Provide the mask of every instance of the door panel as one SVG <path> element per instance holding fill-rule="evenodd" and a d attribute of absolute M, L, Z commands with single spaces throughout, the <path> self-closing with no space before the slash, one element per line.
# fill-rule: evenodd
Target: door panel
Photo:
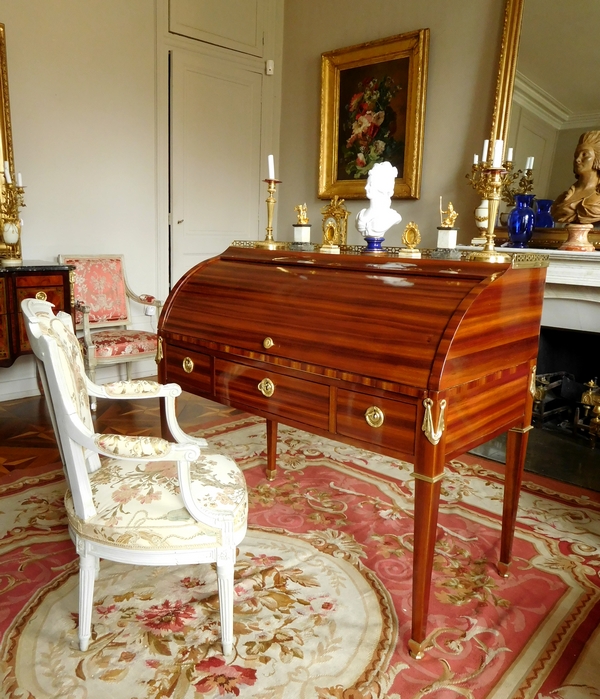
<path fill-rule="evenodd" d="M 204 55 L 197 55 L 174 49 L 172 66 L 172 102 L 171 287 L 189 269 L 199 262 L 223 251 L 234 240 L 257 240 L 258 236 L 260 194 L 261 110 L 262 72 L 231 61 L 224 61 Z"/>

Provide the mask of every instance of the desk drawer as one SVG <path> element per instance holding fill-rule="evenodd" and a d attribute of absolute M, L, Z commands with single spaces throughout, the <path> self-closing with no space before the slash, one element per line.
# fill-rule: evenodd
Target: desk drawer
<path fill-rule="evenodd" d="M 337 430 L 338 434 L 368 442 L 372 444 L 400 451 L 410 455 L 414 454 L 416 419 L 416 404 L 372 396 L 367 394 L 340 389 L 337 395 Z"/>
<path fill-rule="evenodd" d="M 323 429 L 328 429 L 329 419 L 329 386 L 277 373 L 268 368 L 259 368 L 251 367 L 238 363 L 215 359 L 215 392 L 217 400 L 246 409 L 250 412 L 258 411 Z"/>
<path fill-rule="evenodd" d="M 212 395 L 212 378 L 211 357 L 207 355 L 179 346 L 168 344 L 164 350 L 166 365 L 166 374 L 168 382 L 178 383 L 182 389 L 191 393 L 206 396 Z"/>

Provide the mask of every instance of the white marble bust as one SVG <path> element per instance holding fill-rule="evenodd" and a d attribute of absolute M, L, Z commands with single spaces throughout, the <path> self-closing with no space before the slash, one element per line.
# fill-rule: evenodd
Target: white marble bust
<path fill-rule="evenodd" d="M 369 207 L 361 210 L 357 215 L 355 223 L 358 231 L 365 237 L 376 237 L 383 238 L 388 229 L 401 222 L 402 218 L 400 214 L 391 208 L 391 200 L 394 190 L 395 180 L 398 174 L 397 169 L 388 162 L 384 162 L 375 164 L 369 172 L 365 189 L 367 197 L 370 201 Z"/>

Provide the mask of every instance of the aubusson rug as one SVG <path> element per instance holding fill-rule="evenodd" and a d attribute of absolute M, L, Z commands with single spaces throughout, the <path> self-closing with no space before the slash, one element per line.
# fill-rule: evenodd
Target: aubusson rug
<path fill-rule="evenodd" d="M 274 483 L 264 480 L 264 423 L 255 417 L 247 417 L 203 432 L 215 449 L 233 456 L 244 469 L 250 491 L 250 532 L 240 548 L 236 570 L 235 653 L 226 664 L 220 654 L 216 576 L 211 566 L 168 569 L 102 563 L 95 594 L 92 643 L 85 653 L 77 647 L 77 562 L 66 529 L 62 506 L 64 482 L 59 466 L 31 473 L 0 486 L 0 612 L 2 696 L 12 699 L 85 698 L 173 698 L 254 697 L 262 699 L 379 699 L 456 698 L 583 699 L 600 695 L 600 505 L 582 497 L 563 494 L 526 482 L 521 497 L 511 576 L 505 580 L 497 574 L 502 490 L 501 477 L 469 458 L 449 464 L 444 482 L 429 624 L 429 650 L 422 661 L 412 660 L 405 649 L 410 634 L 413 482 L 410 465 L 280 426 L 279 473 Z"/>

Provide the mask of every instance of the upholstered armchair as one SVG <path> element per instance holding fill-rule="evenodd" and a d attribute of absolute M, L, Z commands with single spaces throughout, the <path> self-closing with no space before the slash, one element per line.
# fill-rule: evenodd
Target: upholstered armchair
<path fill-rule="evenodd" d="M 216 562 L 223 654 L 228 655 L 233 649 L 233 582 L 236 547 L 245 536 L 247 524 L 247 492 L 243 474 L 231 458 L 207 452 L 205 440 L 186 435 L 178 425 L 175 412 L 175 398 L 182 390 L 175 384 L 161 385 L 152 381 L 124 381 L 98 386 L 87 377 L 70 315 L 61 312 L 55 315 L 50 303 L 30 298 L 22 301 L 21 307 L 30 343 L 34 352 L 69 485 L 64 501 L 69 523 L 69 530 L 79 556 L 79 645 L 83 652 L 95 637 L 92 624 L 94 584 L 101 559 L 139 565 L 168 566 Z M 88 396 L 115 400 L 128 399 L 162 398 L 165 402 L 166 419 L 173 441 L 147 436 L 140 437 L 95 433 Z"/>
<path fill-rule="evenodd" d="M 119 255 L 59 255 L 59 262 L 75 266 L 74 281 L 74 292 L 77 330 L 82 332 L 81 340 L 87 373 L 91 380 L 95 382 L 96 368 L 103 365 L 126 363 L 127 379 L 131 381 L 131 362 L 156 357 L 157 339 L 156 333 L 131 329 L 130 300 L 154 309 L 155 314 L 160 314 L 162 302 L 149 295 L 137 295 L 128 286 L 125 273 L 123 256 Z"/>

